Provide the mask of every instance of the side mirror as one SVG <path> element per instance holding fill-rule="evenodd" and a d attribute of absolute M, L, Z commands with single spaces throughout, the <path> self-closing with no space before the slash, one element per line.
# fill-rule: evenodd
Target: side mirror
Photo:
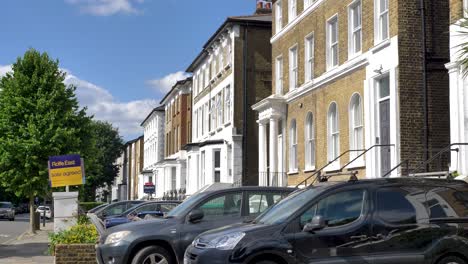
<path fill-rule="evenodd" d="M 308 223 L 304 226 L 303 231 L 304 232 L 312 232 L 324 229 L 326 227 L 326 223 L 324 218 L 322 217 L 324 216 L 315 216 L 310 223 Z"/>
<path fill-rule="evenodd" d="M 194 209 L 196 210 L 191 211 L 188 216 L 188 221 L 192 223 L 198 222 L 203 219 L 204 215 L 203 211 L 199 209 Z"/>

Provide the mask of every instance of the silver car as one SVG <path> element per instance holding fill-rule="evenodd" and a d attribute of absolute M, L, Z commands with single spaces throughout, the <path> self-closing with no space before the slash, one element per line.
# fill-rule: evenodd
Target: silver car
<path fill-rule="evenodd" d="M 11 202 L 0 202 L 0 219 L 2 218 L 6 218 L 10 220 L 8 221 L 14 221 L 15 219 L 15 210 Z"/>

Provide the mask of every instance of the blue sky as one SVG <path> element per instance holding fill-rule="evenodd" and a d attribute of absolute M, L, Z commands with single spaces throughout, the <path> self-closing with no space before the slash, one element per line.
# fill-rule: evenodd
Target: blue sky
<path fill-rule="evenodd" d="M 164 93 L 177 79 L 185 77 L 183 72 L 200 51 L 202 46 L 228 16 L 252 14 L 255 9 L 255 0 L 68 0 L 2 0 L 0 4 L 0 16 L 3 22 L 0 28 L 0 75 L 8 71 L 11 64 L 29 48 L 33 48 L 48 52 L 52 57 L 60 60 L 60 66 L 70 74 L 65 82 L 78 86 L 77 94 L 82 106 L 88 106 L 90 114 L 95 114 L 96 118 L 109 121 L 119 128 L 125 139 L 130 139 L 141 134 L 139 124 L 151 109 L 158 104 Z"/>

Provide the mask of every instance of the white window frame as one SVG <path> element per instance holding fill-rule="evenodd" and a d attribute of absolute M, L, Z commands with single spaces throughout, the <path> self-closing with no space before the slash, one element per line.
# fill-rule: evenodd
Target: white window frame
<path fill-rule="evenodd" d="M 338 106 L 336 102 L 332 102 L 329 106 L 328 108 L 327 117 L 327 141 L 328 149 L 327 153 L 328 161 L 330 162 L 336 159 L 340 154 L 340 144 L 339 115 Z M 335 114 L 333 117 L 332 112 L 332 107 L 335 106 Z M 336 125 L 336 127 L 334 127 L 334 122 Z M 333 118 L 337 118 L 334 121 Z"/>
<path fill-rule="evenodd" d="M 205 120 L 204 130 L 203 134 L 205 135 L 209 133 L 210 129 L 210 109 L 209 102 L 206 102 L 204 108 L 205 108 L 204 112 Z"/>
<path fill-rule="evenodd" d="M 217 115 L 216 110 L 217 112 L 216 103 L 216 97 L 214 97 L 210 99 L 211 105 L 210 113 L 211 117 L 210 122 L 210 132 L 214 131 L 216 128 L 216 119 Z"/>
<path fill-rule="evenodd" d="M 226 124 L 230 122 L 231 120 L 231 104 L 232 106 L 231 97 L 231 85 L 227 85 L 225 89 L 224 98 L 225 96 L 225 111 L 224 116 L 225 114 L 224 121 Z"/>
<path fill-rule="evenodd" d="M 277 95 L 283 95 L 283 83 L 284 79 L 283 56 L 281 55 L 277 57 L 275 63 L 275 91 Z"/>
<path fill-rule="evenodd" d="M 314 33 L 312 33 L 305 37 L 305 57 L 304 55 L 305 61 L 305 72 L 304 70 L 305 76 L 305 82 L 308 82 L 313 80 L 314 76 L 314 72 L 315 64 L 314 66 L 315 54 L 315 42 Z"/>
<path fill-rule="evenodd" d="M 275 4 L 275 27 L 276 33 L 279 33 L 283 27 L 283 17 L 282 4 L 282 0 L 278 0 Z"/>
<path fill-rule="evenodd" d="M 351 58 L 356 56 L 362 53 L 362 0 L 354 0 L 348 7 L 348 57 Z M 356 11 L 358 11 L 359 17 L 359 26 L 354 25 Z M 358 39 L 360 44 L 359 49 L 357 49 L 356 44 L 356 40 L 359 33 Z"/>
<path fill-rule="evenodd" d="M 381 0 L 375 0 L 374 20 L 375 30 L 374 39 L 375 37 L 375 44 L 377 44 L 386 40 L 389 39 L 390 33 L 390 22 L 389 5 L 389 1 L 391 0 L 385 0 L 387 3 L 387 9 L 382 11 L 380 6 Z M 382 23 L 382 17 L 386 16 L 387 22 L 387 26 L 386 30 L 387 32 L 387 36 L 382 36 L 383 32 Z"/>
<path fill-rule="evenodd" d="M 297 141 L 297 123 L 295 119 L 293 119 L 290 124 L 289 135 L 289 173 L 297 173 L 298 171 L 298 156 L 297 158 L 298 151 L 297 146 L 298 148 Z"/>
<path fill-rule="evenodd" d="M 311 6 L 312 6 L 312 4 L 317 0 L 303 0 L 304 4 L 303 3 L 304 9 L 305 10 Z"/>
<path fill-rule="evenodd" d="M 289 49 L 289 91 L 296 89 L 298 86 L 298 45 L 296 44 Z"/>
<path fill-rule="evenodd" d="M 297 16 L 297 0 L 289 0 L 288 3 L 288 21 L 289 23 L 293 21 Z"/>
<path fill-rule="evenodd" d="M 217 115 L 217 126 L 218 128 L 222 126 L 223 124 L 223 117 L 224 119 L 223 110 L 223 102 L 222 104 L 223 99 L 222 92 L 219 92 L 216 97 Z"/>
<path fill-rule="evenodd" d="M 350 134 L 349 138 L 350 142 L 350 150 L 359 150 L 364 148 L 364 137 L 363 114 L 362 96 L 358 93 L 354 93 L 351 97 L 349 104 L 349 128 Z M 353 151 L 350 154 L 350 161 L 356 158 L 361 152 Z M 363 157 L 361 157 L 356 161 L 363 161 Z M 360 116 L 357 121 L 356 117 L 358 113 Z M 357 138 L 360 137 L 360 139 Z M 360 142 L 360 144 L 357 143 Z"/>
<path fill-rule="evenodd" d="M 327 20 L 326 27 L 326 48 L 327 66 L 327 70 L 330 70 L 339 66 L 339 27 L 338 14 L 336 14 Z M 333 32 L 332 31 L 334 24 L 336 24 L 336 42 L 332 42 L 332 36 Z M 336 56 L 336 65 L 333 61 L 335 54 Z M 336 50 L 333 49 L 336 48 Z"/>
<path fill-rule="evenodd" d="M 305 170 L 308 171 L 315 170 L 316 158 L 315 134 L 314 117 L 312 113 L 313 112 L 309 112 L 306 117 L 305 132 Z"/>

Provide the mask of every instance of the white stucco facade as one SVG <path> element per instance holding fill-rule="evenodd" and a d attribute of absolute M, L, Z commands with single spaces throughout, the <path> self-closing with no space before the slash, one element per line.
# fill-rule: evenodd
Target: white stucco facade
<path fill-rule="evenodd" d="M 151 182 L 156 185 L 156 190 L 160 187 L 156 183 L 157 176 L 158 174 L 157 165 L 164 157 L 164 150 L 165 110 L 163 106 L 155 108 L 141 124 L 144 130 L 144 165 L 142 173 L 139 175 L 138 196 L 140 199 L 148 196 L 143 191 L 144 184 Z M 153 194 L 154 197 L 157 194 Z"/>
<path fill-rule="evenodd" d="M 234 97 L 235 89 L 242 89 L 234 86 L 234 71 L 236 66 L 233 62 L 235 57 L 234 39 L 239 36 L 239 25 L 232 25 L 222 34 L 218 35 L 216 40 L 208 49 L 208 53 L 202 57 L 193 71 L 194 79 L 193 85 L 194 97 L 192 120 L 192 143 L 187 149 L 187 195 L 194 193 L 204 186 L 217 182 L 226 183 L 237 183 L 241 182 L 242 166 L 242 137 L 234 125 L 234 107 L 236 103 Z M 217 64 L 217 72 L 209 77 L 209 80 L 205 80 L 205 73 L 213 62 Z M 205 89 L 210 89 L 207 94 Z M 212 86 L 207 88 L 211 82 Z"/>
<path fill-rule="evenodd" d="M 450 119 L 451 139 L 452 149 L 458 149 L 458 151 L 451 151 L 451 159 L 450 170 L 455 171 L 462 176 L 468 176 L 468 146 L 459 144 L 464 144 L 468 143 L 468 77 L 463 73 L 462 68 L 458 62 L 460 55 L 461 44 L 468 42 L 466 34 L 460 34 L 466 30 L 460 28 L 458 22 L 450 26 L 450 48 L 451 62 L 445 65 L 449 72 L 450 84 Z"/>

